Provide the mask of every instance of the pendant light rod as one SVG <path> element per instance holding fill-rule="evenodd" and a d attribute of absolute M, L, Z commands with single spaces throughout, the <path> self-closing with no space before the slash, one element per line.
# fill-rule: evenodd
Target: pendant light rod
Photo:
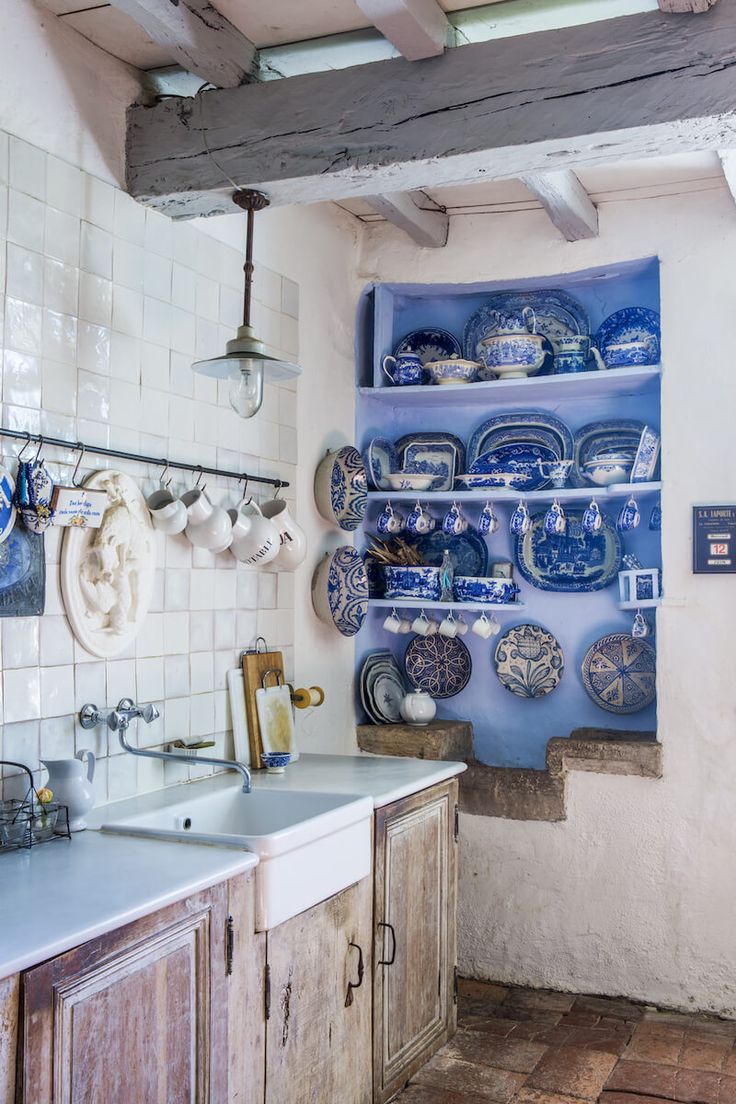
<path fill-rule="evenodd" d="M 246 254 L 244 268 L 243 326 L 251 326 L 252 287 L 254 268 L 253 257 L 254 213 L 269 206 L 269 200 L 264 194 L 252 189 L 240 189 L 233 193 L 233 202 L 247 214 L 246 240 Z"/>

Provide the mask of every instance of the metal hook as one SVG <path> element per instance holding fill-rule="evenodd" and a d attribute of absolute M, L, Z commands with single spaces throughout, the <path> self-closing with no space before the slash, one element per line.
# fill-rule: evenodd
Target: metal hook
<path fill-rule="evenodd" d="M 163 486 L 167 488 L 169 487 L 172 481 L 171 476 L 166 482 L 166 476 L 169 472 L 170 466 L 168 459 L 164 460 L 164 466 L 161 474 L 159 478 L 159 483 Z"/>
<path fill-rule="evenodd" d="M 274 484 L 275 488 L 273 498 L 276 501 L 279 497 L 279 493 L 282 486 L 282 482 L 277 479 Z"/>
<path fill-rule="evenodd" d="M 248 495 L 248 489 L 249 477 L 246 475 L 240 477 L 244 484 L 243 492 L 240 504 L 241 505 L 246 502 L 246 499 Z"/>
<path fill-rule="evenodd" d="M 199 473 L 196 480 L 195 484 L 195 488 L 200 488 L 203 493 L 206 488 L 206 482 L 200 486 L 201 481 L 203 477 L 204 473 L 202 465 L 197 465 L 196 469 Z"/>
<path fill-rule="evenodd" d="M 23 461 L 23 457 L 25 453 L 27 448 L 31 445 L 32 441 L 32 436 L 30 432 L 26 431 L 26 440 L 22 447 L 20 452 L 18 455 L 18 461 L 19 463 Z"/>
<path fill-rule="evenodd" d="M 44 443 L 44 439 L 42 435 L 39 435 L 39 442 L 37 450 L 34 459 L 34 464 L 38 462 Z"/>
<path fill-rule="evenodd" d="M 72 477 L 72 485 L 76 487 L 81 485 L 77 483 L 77 476 L 85 454 L 85 447 L 81 442 L 77 442 L 76 446 L 79 451 L 79 455 L 76 463 Z"/>

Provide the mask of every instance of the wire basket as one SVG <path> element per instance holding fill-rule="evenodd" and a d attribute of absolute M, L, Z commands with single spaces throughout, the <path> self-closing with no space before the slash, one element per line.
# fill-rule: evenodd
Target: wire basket
<path fill-rule="evenodd" d="M 0 854 L 21 848 L 29 848 L 61 838 L 71 839 L 68 806 L 54 802 L 42 803 L 37 801 L 32 772 L 23 764 L 12 761 L 0 760 L 0 766 L 13 766 L 25 772 L 29 779 L 29 787 L 22 799 L 0 801 Z"/>

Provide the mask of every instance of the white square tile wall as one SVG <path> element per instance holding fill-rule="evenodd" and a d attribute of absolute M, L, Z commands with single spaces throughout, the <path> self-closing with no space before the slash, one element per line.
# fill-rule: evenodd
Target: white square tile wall
<path fill-rule="evenodd" d="M 267 386 L 262 410 L 253 421 L 242 421 L 229 407 L 225 388 L 190 372 L 193 358 L 218 352 L 239 323 L 242 298 L 242 255 L 199 230 L 143 208 L 125 194 L 29 144 L 0 134 L 0 210 L 0 308 L 2 425 L 65 438 L 282 478 L 292 484 L 283 494 L 293 501 L 297 458 L 295 386 Z M 259 633 L 283 651 L 292 677 L 294 626 L 294 577 L 244 568 L 231 557 L 194 550 L 184 537 L 159 538 L 157 581 L 151 611 L 132 649 L 108 663 L 86 653 L 74 640 L 63 612 L 58 576 L 60 533 L 54 530 L 46 537 L 47 593 L 44 617 L 0 620 L 1 694 L 0 757 L 22 760 L 39 772 L 39 758 L 64 758 L 89 745 L 99 758 L 96 777 L 98 802 L 180 781 L 190 769 L 127 756 L 107 731 L 83 732 L 75 716 L 86 701 L 109 707 L 125 696 L 159 703 L 163 720 L 139 737 L 147 745 L 214 734 L 219 754 L 232 753 L 226 674 Z M 254 308 L 269 351 L 288 359 L 298 358 L 299 285 L 258 264 Z M 157 469 L 87 456 L 82 473 L 118 463 L 149 494 L 159 480 Z M 69 481 L 76 456 L 72 447 L 46 450 L 49 467 L 58 480 Z M 207 479 L 214 500 L 235 504 L 240 494 L 232 481 Z M 15 443 L 0 438 L 3 459 L 14 471 Z M 195 479 L 176 472 L 175 484 L 182 490 Z M 18 777 L 6 778 L 6 793 L 15 794 Z"/>

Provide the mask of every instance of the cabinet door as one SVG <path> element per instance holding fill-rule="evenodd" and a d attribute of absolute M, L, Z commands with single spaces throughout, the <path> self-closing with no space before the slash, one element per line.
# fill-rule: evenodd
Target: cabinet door
<path fill-rule="evenodd" d="M 457 784 L 454 780 L 377 810 L 375 862 L 374 1099 L 379 1103 L 387 1100 L 455 1031 L 456 869 L 455 813 L 457 800 Z"/>
<path fill-rule="evenodd" d="M 250 933 L 240 931 L 230 906 L 243 907 L 243 892 L 252 894 L 249 874 L 210 888 L 49 961 L 23 974 L 23 1014 L 22 1104 L 131 1104 L 212 1104 L 259 1099 L 246 1094 L 245 1064 L 229 1060 L 229 1046 L 236 1009 L 242 1014 L 248 959 Z M 249 1062 L 255 1072 L 262 1067 L 262 1052 Z M 248 1047 L 244 1021 L 242 1047 Z"/>
<path fill-rule="evenodd" d="M 267 950 L 270 996 L 266 1032 L 266 1104 L 369 1104 L 372 1098 L 370 948 L 372 936 L 372 879 L 368 877 L 332 898 L 283 923 L 268 933 Z"/>
<path fill-rule="evenodd" d="M 17 974 L 0 980 L 0 1104 L 11 1104 L 15 1098 L 16 1051 L 17 1049 L 20 979 Z"/>

